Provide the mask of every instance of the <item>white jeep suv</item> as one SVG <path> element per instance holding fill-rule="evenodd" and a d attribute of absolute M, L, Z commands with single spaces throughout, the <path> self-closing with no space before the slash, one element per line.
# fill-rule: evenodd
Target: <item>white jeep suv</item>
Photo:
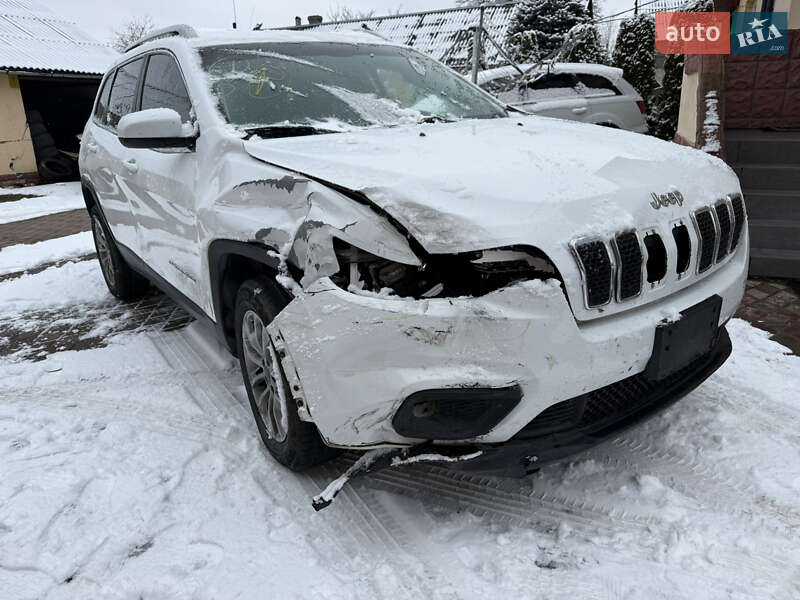
<path fill-rule="evenodd" d="M 458 468 L 518 476 L 592 445 L 685 395 L 717 369 L 731 352 L 725 325 L 742 298 L 748 259 L 746 216 L 737 176 L 721 161 L 698 151 L 623 131 L 508 113 L 491 97 L 433 59 L 365 33 L 270 31 L 199 36 L 190 27 L 178 26 L 157 33 L 128 50 L 106 74 L 82 138 L 79 167 L 102 270 L 111 292 L 123 300 L 138 297 L 151 281 L 201 320 L 209 322 L 238 358 L 259 431 L 272 455 L 293 470 L 328 459 L 336 448 L 397 448 L 455 461 Z"/>

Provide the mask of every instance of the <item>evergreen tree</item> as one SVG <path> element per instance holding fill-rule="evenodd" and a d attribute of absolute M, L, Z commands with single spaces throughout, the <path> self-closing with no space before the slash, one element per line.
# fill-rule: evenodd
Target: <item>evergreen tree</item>
<path fill-rule="evenodd" d="M 568 33 L 565 41 L 555 60 L 559 62 L 590 63 L 607 64 L 609 60 L 607 53 L 596 27 L 587 23 L 582 23 L 574 26 Z"/>
<path fill-rule="evenodd" d="M 655 29 L 654 20 L 651 15 L 640 15 L 625 20 L 621 23 L 612 58 L 612 65 L 623 69 L 625 79 L 637 90 L 644 100 L 648 102 L 657 83 L 655 77 Z"/>
<path fill-rule="evenodd" d="M 518 3 L 507 32 L 506 47 L 515 61 L 528 62 L 546 58 L 561 48 L 567 33 L 576 25 L 590 21 L 582 0 L 523 0 Z"/>
<path fill-rule="evenodd" d="M 666 57 L 664 67 L 665 71 L 661 91 L 651 99 L 647 118 L 649 131 L 653 135 L 659 138 L 670 141 L 674 138 L 676 132 L 679 113 L 684 61 L 684 55 L 674 54 Z"/>

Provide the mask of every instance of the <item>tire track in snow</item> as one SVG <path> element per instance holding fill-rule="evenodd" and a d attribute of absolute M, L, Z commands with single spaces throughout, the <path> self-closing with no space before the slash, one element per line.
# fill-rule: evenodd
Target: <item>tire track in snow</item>
<path fill-rule="evenodd" d="M 663 543 L 659 535 L 677 531 L 680 526 L 652 517 L 645 517 L 601 504 L 536 490 L 529 494 L 503 489 L 498 480 L 444 469 L 439 467 L 414 465 L 404 470 L 387 470 L 372 474 L 366 482 L 384 489 L 433 502 L 455 505 L 481 517 L 495 517 L 519 526 L 531 526 L 544 533 L 553 534 L 564 524 L 589 540 L 599 535 L 612 538 L 621 532 L 637 534 L 635 544 L 645 549 Z M 717 584 L 729 583 L 736 574 L 747 573 L 773 581 L 792 582 L 789 577 L 790 567 L 780 555 L 765 548 L 759 548 L 759 556 L 737 554 L 724 548 L 715 549 L 716 556 L 730 572 L 730 577 L 713 577 L 702 571 L 693 571 L 693 575 Z M 619 554 L 601 548 L 609 560 L 619 560 Z"/>
<path fill-rule="evenodd" d="M 692 457 L 678 454 L 667 449 L 657 447 L 651 442 L 628 434 L 617 438 L 612 442 L 614 449 L 622 451 L 622 458 L 611 452 L 602 459 L 611 462 L 620 468 L 654 473 L 661 479 L 667 479 L 671 487 L 718 510 L 739 517 L 757 513 L 780 521 L 784 527 L 774 526 L 783 531 L 786 527 L 800 532 L 800 512 L 767 496 L 751 481 L 745 476 L 735 475 L 719 465 L 704 464 Z"/>
<path fill-rule="evenodd" d="M 432 571 L 427 564 L 418 560 L 409 552 L 410 544 L 404 531 L 396 522 L 391 514 L 383 509 L 382 505 L 373 498 L 365 498 L 362 491 L 353 485 L 348 485 L 340 492 L 334 505 L 318 516 L 331 525 L 340 540 L 347 540 L 346 545 L 350 553 L 376 552 L 391 559 L 395 574 L 400 578 L 399 582 L 408 592 L 409 596 L 433 597 L 436 590 L 430 587 L 430 581 L 442 578 L 444 574 Z M 340 475 L 344 467 L 340 458 L 329 463 L 322 465 L 301 476 L 303 480 L 310 507 L 310 498 L 322 491 L 332 479 Z"/>

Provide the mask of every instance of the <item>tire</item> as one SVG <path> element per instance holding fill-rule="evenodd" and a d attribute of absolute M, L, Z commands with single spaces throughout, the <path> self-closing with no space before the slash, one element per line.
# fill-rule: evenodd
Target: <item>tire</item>
<path fill-rule="evenodd" d="M 73 172 L 73 168 L 69 161 L 59 156 L 52 157 L 46 158 L 39 162 L 39 171 L 41 175 L 50 179 L 63 179 L 71 176 Z"/>
<path fill-rule="evenodd" d="M 244 281 L 237 292 L 235 308 L 236 341 L 241 370 L 250 403 L 259 433 L 267 449 L 278 462 L 293 471 L 300 471 L 327 461 L 336 455 L 337 451 L 325 445 L 315 425 L 300 420 L 281 366 L 265 328 L 290 301 L 288 294 L 272 279 L 265 275 Z"/>
<path fill-rule="evenodd" d="M 109 290 L 116 297 L 125 301 L 135 300 L 141 298 L 149 288 L 149 282 L 131 268 L 122 257 L 115 243 L 113 238 L 100 215 L 97 207 L 93 207 L 90 211 L 93 235 L 102 274 Z"/>

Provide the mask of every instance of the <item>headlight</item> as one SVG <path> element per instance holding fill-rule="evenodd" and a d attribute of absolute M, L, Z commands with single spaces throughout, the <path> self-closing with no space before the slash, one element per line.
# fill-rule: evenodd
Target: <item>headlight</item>
<path fill-rule="evenodd" d="M 448 255 L 432 255 L 420 266 L 404 264 L 382 258 L 335 238 L 334 247 L 340 269 L 331 279 L 341 288 L 352 291 L 362 291 L 387 294 L 391 292 L 397 296 L 419 298 L 479 296 L 522 280 L 560 278 L 553 264 L 543 253 L 532 247 L 511 247 Z"/>

